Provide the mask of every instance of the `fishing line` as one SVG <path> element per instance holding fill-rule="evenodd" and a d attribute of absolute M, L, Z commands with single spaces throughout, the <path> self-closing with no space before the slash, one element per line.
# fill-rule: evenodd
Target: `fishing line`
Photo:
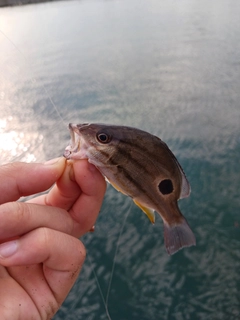
<path fill-rule="evenodd" d="M 129 209 L 125 215 L 123 223 L 120 231 L 118 237 L 112 265 L 109 282 L 108 284 L 106 298 L 104 298 L 103 292 L 99 283 L 97 275 L 93 266 L 92 259 L 91 261 L 90 255 L 87 255 L 87 259 L 89 260 L 91 270 L 94 276 L 102 301 L 103 302 L 106 313 L 108 320 L 112 320 L 112 319 L 109 313 L 108 306 L 109 297 L 112 283 L 113 276 L 115 268 L 118 251 L 119 251 L 120 241 L 126 222 L 132 207 L 132 202 L 129 208 Z"/>
<path fill-rule="evenodd" d="M 90 255 L 87 255 L 87 259 L 89 260 L 91 270 L 94 276 L 98 289 L 100 293 L 101 298 L 103 302 L 105 309 L 108 320 L 112 320 L 108 310 L 108 308 L 106 304 L 106 300 L 105 299 L 101 288 L 95 271 L 93 265 L 93 264 L 91 260 Z"/>
<path fill-rule="evenodd" d="M 58 116 L 64 125 L 65 127 L 66 125 L 66 124 L 57 107 L 53 101 L 44 84 L 41 84 L 41 86 L 44 90 L 47 96 L 47 97 L 54 108 Z M 27 61 L 26 57 L 21 51 L 9 37 L 1 30 L 0 31 L 0 32 L 12 45 L 23 58 L 26 65 L 29 66 L 29 62 Z M 32 84 L 36 83 L 37 81 L 37 79 L 30 75 L 30 77 Z"/>
<path fill-rule="evenodd" d="M 125 215 L 124 221 L 122 225 L 121 230 L 120 230 L 118 238 L 115 252 L 112 267 L 109 282 L 106 297 L 106 306 L 108 306 L 109 297 L 112 281 L 115 267 L 116 261 L 117 256 L 120 244 L 120 239 L 122 235 L 126 222 L 132 207 L 132 201 L 129 209 Z"/>

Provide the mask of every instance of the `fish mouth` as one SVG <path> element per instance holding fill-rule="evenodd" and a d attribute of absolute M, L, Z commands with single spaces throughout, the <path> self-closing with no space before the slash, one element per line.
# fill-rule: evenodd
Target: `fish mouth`
<path fill-rule="evenodd" d="M 70 135 L 71 139 L 69 144 L 66 148 L 63 155 L 66 159 L 71 159 L 72 154 L 76 153 L 80 151 L 81 143 L 81 138 L 79 134 L 79 129 L 77 125 L 75 124 L 69 123 L 69 127 Z"/>

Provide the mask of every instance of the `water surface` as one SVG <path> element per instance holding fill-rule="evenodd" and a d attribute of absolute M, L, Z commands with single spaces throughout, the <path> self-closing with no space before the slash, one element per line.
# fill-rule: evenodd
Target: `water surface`
<path fill-rule="evenodd" d="M 240 2 L 223 0 L 203 1 L 190 0 L 176 1 L 136 0 L 110 1 L 66 1 L 0 9 L 0 163 L 12 161 L 42 161 L 61 155 L 69 139 L 68 122 L 101 122 L 130 125 L 141 128 L 159 136 L 168 144 L 179 160 L 192 186 L 191 197 L 180 201 L 180 207 L 196 235 L 198 246 L 185 249 L 170 257 L 165 253 L 161 218 L 153 227 L 139 209 L 131 204 L 131 200 L 109 187 L 97 222 L 96 231 L 83 237 L 89 255 L 78 281 L 54 319 L 86 319 L 91 320 L 108 319 L 103 301 L 93 271 L 96 275 L 104 298 L 108 295 L 108 309 L 112 320 L 147 320 L 238 319 L 240 315 L 240 250 L 239 207 L 240 173 L 239 169 L 240 147 L 240 23 L 239 18 Z M 111 287 L 108 288 L 114 260 L 115 264 Z"/>

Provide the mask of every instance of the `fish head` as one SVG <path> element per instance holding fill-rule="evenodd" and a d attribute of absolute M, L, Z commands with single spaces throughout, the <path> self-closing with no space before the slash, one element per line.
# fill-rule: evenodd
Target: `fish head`
<path fill-rule="evenodd" d="M 88 123 L 78 124 L 74 124 L 70 123 L 69 127 L 71 138 L 70 143 L 65 150 L 64 155 L 67 159 L 88 159 L 88 161 L 98 167 L 104 166 L 108 165 L 108 162 L 117 150 L 117 147 L 122 138 L 123 135 L 121 130 L 118 130 L 112 126 L 101 124 L 92 124 Z"/>

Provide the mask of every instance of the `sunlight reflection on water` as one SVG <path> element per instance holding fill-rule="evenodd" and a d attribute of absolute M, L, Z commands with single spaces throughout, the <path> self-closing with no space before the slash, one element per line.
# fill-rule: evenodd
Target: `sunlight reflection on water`
<path fill-rule="evenodd" d="M 22 126 L 18 122 L 16 118 L 9 116 L 8 118 L 4 118 L 0 119 L 0 151 L 1 149 L 0 158 L 0 163 L 4 164 L 10 162 L 14 159 L 15 161 L 21 158 L 21 161 L 28 162 L 33 162 L 37 160 L 38 155 L 42 149 L 41 144 L 42 146 L 43 136 L 37 132 L 30 132 L 22 131 Z M 21 130 L 12 130 L 12 128 L 18 128 Z M 37 144 L 37 149 L 35 148 Z"/>

